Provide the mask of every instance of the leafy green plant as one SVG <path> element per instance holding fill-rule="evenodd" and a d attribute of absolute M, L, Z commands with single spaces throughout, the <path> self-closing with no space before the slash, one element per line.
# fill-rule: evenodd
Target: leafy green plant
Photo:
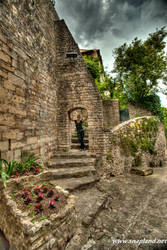
<path fill-rule="evenodd" d="M 47 219 L 47 217 L 45 216 L 43 216 L 37 221 L 40 222 Z"/>
<path fill-rule="evenodd" d="M 1 151 L 0 154 L 0 174 L 2 182 L 4 186 L 5 187 L 6 187 L 6 183 L 7 179 L 14 175 L 14 177 L 18 177 L 19 173 L 23 173 L 25 170 L 29 171 L 32 169 L 37 170 L 36 166 L 37 167 L 40 168 L 41 166 L 41 164 L 37 161 L 40 160 L 36 157 L 32 155 L 24 154 L 22 152 L 21 157 L 21 161 L 19 162 L 14 160 L 10 161 L 9 162 L 4 159 L 1 158 Z M 36 171 L 35 172 L 36 174 Z"/>
<path fill-rule="evenodd" d="M 29 153 L 24 154 L 22 151 L 21 156 L 21 160 L 20 165 L 22 166 L 19 166 L 22 172 L 24 169 L 31 170 L 32 168 L 41 167 L 41 164 L 37 161 L 40 159 L 32 155 L 27 154 Z"/>
<path fill-rule="evenodd" d="M 2 182 L 5 188 L 6 186 L 6 181 L 10 176 L 13 170 L 14 166 L 14 165 L 13 163 L 9 164 L 6 160 L 1 158 L 1 151 L 0 153 L 0 174 Z"/>
<path fill-rule="evenodd" d="M 160 109 L 162 109 L 163 115 L 163 123 L 165 131 L 165 135 L 167 139 L 167 108 L 163 107 Z"/>
<path fill-rule="evenodd" d="M 11 199 L 14 199 L 15 198 L 15 194 L 11 193 L 10 195 Z"/>
<path fill-rule="evenodd" d="M 136 167 L 141 166 L 142 162 L 142 158 L 140 153 L 139 155 L 136 156 L 134 160 L 134 166 Z"/>
<path fill-rule="evenodd" d="M 107 155 L 107 160 L 111 159 L 112 157 L 112 152 L 110 151 Z"/>

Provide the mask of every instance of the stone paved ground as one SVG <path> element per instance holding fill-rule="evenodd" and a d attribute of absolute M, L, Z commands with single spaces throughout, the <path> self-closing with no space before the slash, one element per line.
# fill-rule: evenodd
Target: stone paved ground
<path fill-rule="evenodd" d="M 124 177 L 112 178 L 109 182 L 103 181 L 97 185 L 101 191 L 108 193 L 108 200 L 105 206 L 98 215 L 94 222 L 90 227 L 90 233 L 88 243 L 81 249 L 84 250 L 88 249 L 93 250 L 107 250 L 112 249 L 117 250 L 144 249 L 167 249 L 167 244 L 127 244 L 113 244 L 114 239 L 126 240 L 130 239 L 135 240 L 140 240 L 145 239 L 154 240 L 167 239 L 167 167 L 156 169 L 154 170 L 154 174 L 146 177 L 133 175 Z"/>

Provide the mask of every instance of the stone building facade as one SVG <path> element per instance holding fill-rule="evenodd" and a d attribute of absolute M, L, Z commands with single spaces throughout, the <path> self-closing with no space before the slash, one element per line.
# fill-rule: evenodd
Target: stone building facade
<path fill-rule="evenodd" d="M 1 1 L 0 8 L 0 146 L 1 156 L 7 160 L 20 158 L 21 151 L 28 151 L 40 156 L 41 159 L 46 160 L 52 156 L 56 150 L 70 149 L 71 125 L 68 114 L 72 110 L 76 108 L 84 108 L 88 114 L 89 136 L 89 149 L 97 153 L 102 151 L 103 143 L 103 135 L 102 131 L 103 123 L 102 101 L 94 82 L 84 63 L 78 47 L 66 25 L 64 20 L 60 20 L 51 1 L 49 0 L 31 1 L 27 0 L 23 1 Z M 77 58 L 67 58 L 66 54 L 70 52 L 77 52 Z"/>

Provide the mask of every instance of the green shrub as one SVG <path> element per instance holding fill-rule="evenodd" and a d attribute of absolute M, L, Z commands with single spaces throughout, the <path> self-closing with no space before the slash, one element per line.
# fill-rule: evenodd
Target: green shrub
<path fill-rule="evenodd" d="M 17 172 L 21 173 L 25 171 L 26 170 L 30 171 L 32 168 L 36 168 L 36 167 L 40 168 L 41 166 L 42 165 L 38 162 L 38 158 L 32 155 L 26 154 L 28 153 L 24 154 L 22 152 L 21 157 L 21 162 L 13 160 L 8 162 L 4 159 L 1 158 L 1 151 L 0 153 L 0 174 L 2 182 L 5 188 L 6 186 L 6 180 L 16 173 Z"/>

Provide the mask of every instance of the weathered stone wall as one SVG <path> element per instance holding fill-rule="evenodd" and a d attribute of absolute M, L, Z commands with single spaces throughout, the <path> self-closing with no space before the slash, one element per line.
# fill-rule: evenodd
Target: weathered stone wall
<path fill-rule="evenodd" d="M 0 149 L 2 153 L 2 157 L 9 160 L 14 158 L 18 159 L 22 150 L 30 151 L 40 156 L 44 159 L 49 158 L 57 147 L 56 115 L 57 109 L 57 97 L 56 62 L 56 38 L 54 22 L 59 19 L 50 0 L 30 1 L 31 0 L 20 1 L 4 0 L 0 5 Z"/>
<path fill-rule="evenodd" d="M 88 123 L 89 131 L 88 129 L 89 139 L 89 149 L 94 152 L 101 153 L 103 148 L 103 133 L 102 129 L 103 125 L 103 116 L 102 101 L 96 86 L 84 62 L 81 54 L 79 49 L 67 27 L 64 21 L 62 20 L 56 22 L 57 46 L 57 58 L 58 62 L 57 64 L 58 90 L 58 116 L 57 120 L 58 130 L 58 139 L 59 149 L 63 148 L 70 149 L 71 139 L 70 127 L 71 127 L 70 121 L 68 115 L 68 111 L 80 107 L 86 109 L 88 114 Z M 66 52 L 77 52 L 78 54 L 77 58 L 71 59 L 66 57 Z"/>
<path fill-rule="evenodd" d="M 104 165 L 103 173 L 107 175 L 117 175 L 126 173 L 130 172 L 132 167 L 141 168 L 162 166 L 164 159 L 165 155 L 166 143 L 163 125 L 155 117 L 151 117 L 147 117 L 135 118 L 118 125 L 113 129 L 105 132 L 105 147 L 103 159 Z"/>
<path fill-rule="evenodd" d="M 70 148 L 71 144 L 70 121 L 68 115 L 69 110 L 76 107 L 84 107 L 88 112 L 89 133 L 90 151 L 102 152 L 103 142 L 103 131 L 102 133 L 103 121 L 102 102 L 95 84 L 84 63 L 78 47 L 63 20 L 60 21 L 58 16 L 50 0 L 30 1 L 12 1 L 3 1 L 0 5 L 0 103 L 0 149 L 2 153 L 2 157 L 8 160 L 20 158 L 21 150 L 30 151 L 40 156 L 41 159 L 46 160 L 51 157 L 54 152 L 63 148 Z M 75 60 L 67 58 L 65 53 L 74 51 L 78 52 L 78 56 Z"/>
<path fill-rule="evenodd" d="M 129 115 L 130 119 L 132 119 L 137 117 L 148 116 L 152 116 L 153 114 L 149 111 L 140 107 L 135 106 L 131 104 L 128 104 Z"/>
<path fill-rule="evenodd" d="M 120 122 L 120 114 L 119 101 L 115 99 L 111 100 L 104 100 L 103 103 L 103 111 L 104 127 L 106 128 L 115 126 L 119 124 Z"/>

